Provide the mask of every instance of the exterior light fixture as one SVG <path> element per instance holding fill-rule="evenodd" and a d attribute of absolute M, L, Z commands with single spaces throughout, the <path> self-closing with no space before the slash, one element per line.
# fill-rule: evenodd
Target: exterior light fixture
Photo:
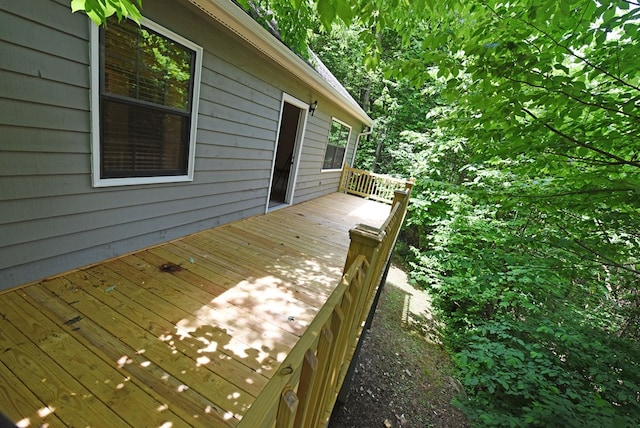
<path fill-rule="evenodd" d="M 309 112 L 311 116 L 314 116 L 314 114 L 316 110 L 318 105 L 318 101 L 316 99 L 309 107 Z"/>

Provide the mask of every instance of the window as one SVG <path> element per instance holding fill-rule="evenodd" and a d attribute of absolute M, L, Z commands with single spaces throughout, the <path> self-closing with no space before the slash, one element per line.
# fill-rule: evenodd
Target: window
<path fill-rule="evenodd" d="M 330 170 L 341 169 L 343 164 L 351 130 L 351 127 L 335 119 L 333 119 L 323 163 L 323 170 Z"/>
<path fill-rule="evenodd" d="M 92 63 L 99 66 L 94 68 L 93 81 L 93 173 L 95 186 L 104 186 L 185 181 L 193 179 L 193 171 L 198 94 L 202 49 L 198 46 L 148 20 L 143 20 L 141 27 L 127 19 L 119 23 L 115 20 L 100 29 L 94 28 Z"/>

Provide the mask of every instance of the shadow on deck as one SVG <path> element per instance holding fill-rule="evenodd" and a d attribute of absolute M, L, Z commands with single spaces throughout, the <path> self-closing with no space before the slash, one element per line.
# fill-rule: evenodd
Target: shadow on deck
<path fill-rule="evenodd" d="M 239 424 L 260 395 L 276 393 L 276 397 L 261 397 L 259 406 L 279 401 L 280 385 L 269 381 L 284 373 L 289 384 L 300 377 L 299 369 L 283 365 L 342 280 L 346 259 L 353 261 L 356 254 L 349 254 L 349 230 L 361 222 L 379 228 L 389 219 L 389 205 L 337 193 L 260 216 L 245 219 L 0 294 L 0 405 L 0 410 L 20 426 L 178 426 L 233 426 Z M 317 333 L 309 342 L 318 347 Z"/>

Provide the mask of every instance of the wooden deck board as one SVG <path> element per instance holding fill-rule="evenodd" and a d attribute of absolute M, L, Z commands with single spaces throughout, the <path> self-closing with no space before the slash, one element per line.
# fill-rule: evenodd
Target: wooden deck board
<path fill-rule="evenodd" d="M 236 380 L 245 378 L 252 378 L 252 383 L 241 382 L 234 385 L 255 397 L 267 382 L 267 378 L 260 376 L 255 376 L 254 370 L 217 350 L 208 350 L 204 346 L 206 338 L 189 336 L 180 339 L 172 337 L 174 333 L 174 327 L 178 319 L 182 319 L 189 314 L 163 302 L 158 303 L 158 298 L 151 293 L 140 292 L 134 289 L 130 291 L 132 283 L 126 288 L 128 281 L 123 278 L 105 276 L 108 284 L 118 284 L 117 288 L 107 294 L 101 288 L 89 287 L 83 289 L 105 305 L 113 308 L 119 313 L 161 341 L 170 341 L 172 350 L 176 350 L 196 361 L 207 359 L 205 367 L 220 377 L 230 374 L 229 379 Z M 224 338 L 218 335 L 218 341 Z M 229 340 L 230 336 L 223 339 Z M 98 269 L 93 267 L 91 271 Z"/>
<path fill-rule="evenodd" d="M 36 396 L 10 371 L 4 365 L 0 365 L 0 382 L 3 386 L 0 390 L 0 403 L 3 403 L 3 410 L 8 418 L 12 419 L 16 422 L 25 425 L 41 426 L 48 424 L 49 427 L 64 428 L 65 424 L 53 414 L 53 410 L 49 408 Z M 25 409 L 32 409 L 32 413 L 28 415 L 24 413 Z M 6 385 L 12 385 L 11 389 L 7 388 Z M 42 419 L 46 417 L 46 421 Z"/>
<path fill-rule="evenodd" d="M 75 356 L 71 353 L 67 354 L 64 361 L 59 361 L 55 354 L 49 354 L 34 343 L 13 324 L 15 317 L 13 322 L 3 322 L 0 334 L 0 345 L 4 348 L 2 360 L 3 364 L 31 390 L 39 399 L 48 404 L 49 408 L 55 409 L 56 415 L 70 425 L 77 426 L 88 426 L 98 420 L 112 426 L 117 426 L 126 423 L 119 416 L 97 398 L 94 390 L 89 390 L 77 379 L 82 377 L 84 370 L 78 371 L 74 376 L 69 373 L 61 365 Z"/>
<path fill-rule="evenodd" d="M 319 275 L 326 276 L 330 274 L 328 283 L 341 277 L 341 273 L 335 266 L 335 262 L 329 265 L 324 261 L 302 253 L 297 256 L 291 255 L 281 255 L 276 251 L 272 251 L 257 244 L 252 244 L 244 251 L 240 252 L 237 247 L 231 247 L 217 252 L 217 256 L 224 259 L 229 263 L 240 263 L 251 268 L 254 274 L 261 277 L 270 275 L 296 287 L 308 287 L 309 282 L 314 284 L 313 293 L 330 292 L 330 287 L 324 290 L 318 288 L 318 285 L 323 283 L 315 280 L 315 276 Z M 231 242 L 232 231 L 228 232 L 221 232 L 219 236 Z M 311 304 L 318 304 L 314 300 Z M 246 274 L 247 267 L 243 268 Z"/>
<path fill-rule="evenodd" d="M 101 355 L 113 365 L 120 368 L 124 366 L 131 376 L 129 380 L 159 395 L 165 406 L 155 410 L 162 412 L 170 405 L 172 411 L 179 415 L 191 424 L 199 426 L 207 426 L 206 421 L 201 418 L 202 422 L 195 420 L 193 415 L 202 415 L 204 409 L 210 410 L 207 414 L 210 423 L 215 426 L 233 426 L 226 421 L 231 419 L 224 411 L 213 403 L 191 389 L 177 393 L 183 384 L 156 365 L 146 365 L 147 360 L 143 353 L 138 353 L 136 349 L 128 346 L 91 320 L 85 319 L 82 323 L 82 327 L 76 331 L 74 327 L 70 327 L 75 333 L 77 339 L 88 345 L 94 353 Z M 77 317 L 78 313 L 73 306 L 52 297 L 51 293 L 43 287 L 28 287 L 23 291 L 37 303 L 40 310 L 48 311 L 52 314 L 51 318 L 63 323 Z M 49 403 L 49 407 L 55 407 L 56 403 Z"/>
<path fill-rule="evenodd" d="M 127 381 L 128 375 L 105 362 L 56 324 L 52 324 L 46 316 L 18 295 L 12 294 L 7 297 L 6 316 L 12 319 L 20 319 L 22 313 L 29 313 L 30 317 L 20 327 L 23 334 L 28 337 L 43 351 L 60 365 L 64 370 L 68 367 L 84 367 L 85 370 L 74 371 L 74 378 L 94 394 L 101 402 L 106 403 L 118 414 L 122 416 L 130 425 L 139 426 L 149 424 L 160 426 L 169 420 L 176 420 L 176 416 L 169 411 L 164 415 L 150 410 L 162 406 L 162 402 L 155 399 L 142 391 L 134 384 Z M 125 412 L 133 406 L 140 410 L 134 413 Z M 55 378 L 46 381 L 54 382 Z M 181 426 L 189 426 L 183 422 Z"/>
<path fill-rule="evenodd" d="M 360 222 L 379 227 L 389 213 L 388 206 L 339 193 L 208 230 L 181 239 L 0 294 L 0 382 L 6 386 L 0 393 L 0 410 L 16 422 L 54 426 L 163 426 L 235 426 L 319 311 L 340 278 L 349 242 L 348 230 Z"/>

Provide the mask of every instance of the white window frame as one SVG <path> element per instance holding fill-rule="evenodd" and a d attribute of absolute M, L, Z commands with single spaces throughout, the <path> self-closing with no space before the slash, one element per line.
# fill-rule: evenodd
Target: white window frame
<path fill-rule="evenodd" d="M 325 152 L 323 156 L 322 163 L 322 167 L 321 172 L 331 172 L 338 171 L 342 170 L 342 167 L 345 161 L 350 143 L 351 136 L 353 127 L 335 117 L 331 117 L 331 123 L 334 121 L 339 123 L 349 129 L 349 134 L 348 132 L 347 140 L 345 145 L 345 149 L 342 161 L 339 168 L 323 169 L 325 157 L 326 157 L 326 151 L 328 147 L 329 143 L 329 139 L 331 132 L 332 125 L 329 128 L 329 133 L 327 136 L 327 143 L 325 147 Z"/>
<path fill-rule="evenodd" d="M 100 113 L 99 109 L 100 103 L 100 64 L 99 27 L 91 21 L 90 46 L 91 84 L 91 124 L 92 142 L 91 146 L 92 160 L 92 183 L 94 187 L 103 187 L 182 182 L 193 181 L 194 176 L 199 97 L 202 64 L 203 48 L 187 39 L 156 23 L 144 17 L 140 24 L 194 51 L 195 55 L 192 96 L 191 103 L 191 123 L 187 175 L 146 177 L 106 178 L 100 178 Z"/>

